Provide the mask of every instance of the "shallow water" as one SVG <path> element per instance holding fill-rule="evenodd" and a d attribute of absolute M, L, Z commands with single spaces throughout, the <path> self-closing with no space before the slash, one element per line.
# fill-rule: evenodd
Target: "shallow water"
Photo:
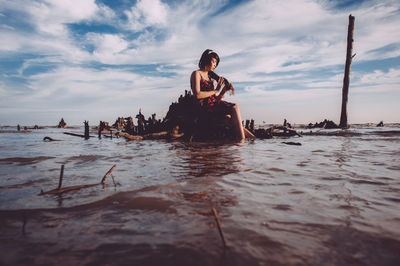
<path fill-rule="evenodd" d="M 249 141 L 237 144 L 227 143 L 186 143 L 175 141 L 126 141 L 120 138 L 85 139 L 62 134 L 66 131 L 80 133 L 83 129 L 63 129 L 47 128 L 25 133 L 0 133 L 0 264 L 11 265 L 97 265 L 101 264 L 130 265 L 371 265 L 400 265 L 400 127 L 358 127 L 352 129 L 344 136 L 309 136 Z M 57 188 L 61 164 L 65 164 L 63 186 L 98 183 L 113 164 L 117 165 L 104 186 L 100 185 L 58 195 L 37 195 L 41 192 Z M 211 213 L 211 206 L 217 209 L 228 247 L 223 246 L 214 217 Z M 300 142 L 301 146 L 285 145 L 285 141 Z M 45 136 L 63 141 L 43 142 Z"/>

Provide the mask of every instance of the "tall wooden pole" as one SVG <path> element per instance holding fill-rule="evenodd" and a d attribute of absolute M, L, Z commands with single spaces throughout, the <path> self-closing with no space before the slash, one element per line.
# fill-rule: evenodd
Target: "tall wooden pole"
<path fill-rule="evenodd" d="M 346 59 L 344 76 L 342 92 L 342 102 L 341 113 L 340 122 L 339 126 L 342 128 L 348 128 L 347 112 L 348 92 L 350 80 L 350 67 L 352 59 L 353 39 L 354 25 L 355 17 L 351 15 L 349 15 L 348 35 L 347 38 L 347 48 Z"/>
<path fill-rule="evenodd" d="M 89 139 L 89 121 L 84 120 L 86 121 L 84 121 L 85 128 L 84 133 L 84 137 L 86 140 Z"/>

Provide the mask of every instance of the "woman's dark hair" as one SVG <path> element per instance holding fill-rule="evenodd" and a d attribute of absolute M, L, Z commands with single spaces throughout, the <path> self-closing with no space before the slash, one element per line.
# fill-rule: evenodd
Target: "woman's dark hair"
<path fill-rule="evenodd" d="M 213 51 L 214 50 L 208 49 L 204 51 L 200 59 L 198 64 L 199 68 L 203 70 L 206 66 L 210 65 L 212 58 L 214 58 L 217 60 L 217 64 L 216 65 L 218 66 L 220 60 L 218 54 Z"/>

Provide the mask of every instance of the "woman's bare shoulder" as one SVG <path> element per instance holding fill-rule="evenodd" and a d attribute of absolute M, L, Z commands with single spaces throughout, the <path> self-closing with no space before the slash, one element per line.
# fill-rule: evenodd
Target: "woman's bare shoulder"
<path fill-rule="evenodd" d="M 194 79 L 202 77 L 201 76 L 200 71 L 198 70 L 194 70 L 196 71 L 193 71 L 191 75 L 191 79 Z"/>
<path fill-rule="evenodd" d="M 192 72 L 192 75 L 200 75 L 200 70 L 196 70 Z"/>

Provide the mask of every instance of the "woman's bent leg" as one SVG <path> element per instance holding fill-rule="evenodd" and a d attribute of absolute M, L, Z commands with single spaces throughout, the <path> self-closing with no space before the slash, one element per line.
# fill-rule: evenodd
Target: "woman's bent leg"
<path fill-rule="evenodd" d="M 236 137 L 240 140 L 246 139 L 245 138 L 245 134 L 243 129 L 241 116 L 239 108 L 237 104 L 235 104 L 233 109 L 232 116 L 232 120 L 233 126 L 235 133 Z"/>

